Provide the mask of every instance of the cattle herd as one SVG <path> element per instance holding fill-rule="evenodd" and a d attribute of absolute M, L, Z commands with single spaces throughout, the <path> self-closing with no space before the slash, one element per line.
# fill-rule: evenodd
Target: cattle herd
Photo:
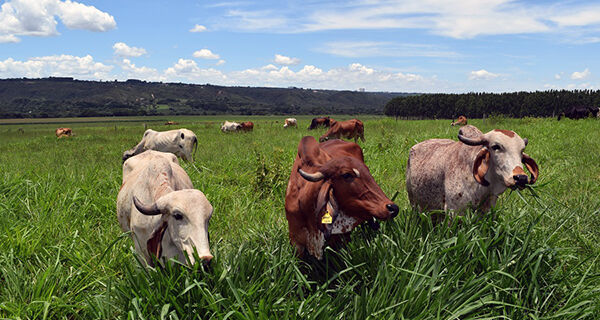
<path fill-rule="evenodd" d="M 313 118 L 308 129 L 328 128 L 318 141 L 312 136 L 305 136 L 299 142 L 285 195 L 285 210 L 288 223 L 290 241 L 299 257 L 312 256 L 321 260 L 325 246 L 339 247 L 349 240 L 350 232 L 357 226 L 366 222 L 372 229 L 379 229 L 378 220 L 392 219 L 399 214 L 399 206 L 387 197 L 374 179 L 365 163 L 361 147 L 356 143 L 358 139 L 364 140 L 364 123 L 357 119 L 337 121 L 328 117 Z M 145 131 L 139 143 L 123 153 L 123 182 L 117 197 L 117 219 L 122 230 L 130 233 L 136 250 L 150 266 L 167 259 L 176 259 L 183 263 L 195 263 L 194 251 L 205 264 L 213 258 L 210 251 L 208 225 L 214 209 L 202 191 L 194 189 L 191 180 L 176 157 L 191 162 L 199 141 L 192 130 L 180 129 L 160 132 L 149 129 Z M 496 204 L 497 197 L 508 188 L 524 188 L 538 179 L 539 169 L 535 161 L 523 151 L 529 141 L 512 131 L 495 129 L 484 134 L 478 128 L 467 124 L 467 119 L 462 115 L 452 125 L 463 125 L 458 133 L 458 140 L 432 139 L 418 143 L 411 148 L 406 169 L 406 189 L 411 206 L 416 209 L 444 213 L 432 214 L 433 223 L 438 223 L 447 215 L 449 219 L 463 214 L 468 207 L 484 213 Z M 222 132 L 252 131 L 255 125 L 249 121 L 240 123 L 225 121 L 221 127 Z M 56 131 L 56 137 L 72 136 L 72 129 L 59 127 Z M 296 118 L 286 118 L 283 128 L 298 127 Z M 524 167 L 530 172 L 531 177 L 527 176 Z M 341 138 L 355 140 L 348 143 Z"/>

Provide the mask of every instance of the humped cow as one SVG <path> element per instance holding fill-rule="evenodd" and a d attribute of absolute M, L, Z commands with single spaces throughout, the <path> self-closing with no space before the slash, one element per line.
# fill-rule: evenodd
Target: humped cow
<path fill-rule="evenodd" d="M 136 251 L 143 256 L 148 265 L 153 266 L 153 257 L 160 261 L 172 258 L 176 259 L 183 263 L 189 262 L 194 265 L 195 259 L 193 255 L 195 249 L 202 261 L 210 261 L 213 257 L 210 252 L 208 228 L 209 222 L 214 209 L 201 191 L 194 189 L 190 178 L 180 166 L 174 154 L 149 150 L 127 160 L 123 165 L 123 182 L 117 198 L 117 216 L 121 229 L 125 232 L 131 231 L 131 237 L 134 242 Z"/>
<path fill-rule="evenodd" d="M 198 140 L 195 134 L 191 130 L 183 129 L 172 130 L 160 132 L 149 129 L 144 132 L 144 133 L 141 141 L 131 149 L 124 152 L 122 159 L 124 161 L 131 157 L 141 153 L 147 150 L 153 150 L 172 153 L 182 158 L 187 161 L 193 161 L 193 155 L 197 147 Z"/>
<path fill-rule="evenodd" d="M 373 227 L 377 226 L 374 218 L 384 220 L 395 217 L 399 211 L 399 207 L 390 200 L 376 183 L 364 161 L 362 150 L 357 144 L 340 140 L 334 140 L 319 144 L 312 136 L 301 138 L 286 192 L 285 201 L 286 217 L 288 221 L 290 242 L 295 246 L 297 255 L 301 257 L 307 252 L 318 259 L 322 258 L 324 245 L 337 245 L 346 240 L 354 227 L 366 221 Z"/>
<path fill-rule="evenodd" d="M 467 125 L 467 119 L 466 117 L 461 115 L 461 116 L 458 117 L 457 120 L 452 122 L 451 125 L 452 126 L 454 126 L 459 125 L 459 126 L 463 125 Z"/>
<path fill-rule="evenodd" d="M 67 137 L 71 137 L 72 135 L 72 129 L 70 128 L 58 128 L 55 130 L 55 134 L 58 138 Z"/>
<path fill-rule="evenodd" d="M 559 121 L 564 117 L 577 120 L 579 119 L 586 118 L 590 116 L 596 117 L 600 116 L 600 108 L 596 107 L 571 107 L 570 109 L 564 112 L 559 115 L 557 120 Z"/>
<path fill-rule="evenodd" d="M 317 118 L 313 118 L 310 125 L 309 124 L 308 130 L 316 129 L 317 128 L 322 126 L 325 127 L 330 127 L 332 119 L 329 117 L 315 117 Z"/>
<path fill-rule="evenodd" d="M 241 129 L 241 124 L 234 122 L 225 121 L 221 127 L 221 131 L 224 132 L 233 132 L 237 131 Z"/>
<path fill-rule="evenodd" d="M 297 119 L 293 118 L 286 118 L 283 127 L 285 128 L 292 127 L 296 127 L 297 129 Z"/>
<path fill-rule="evenodd" d="M 459 132 L 457 141 L 446 139 L 431 139 L 414 145 L 410 150 L 406 174 L 406 188 L 411 205 L 422 210 L 436 210 L 451 211 L 451 217 L 458 213 L 462 213 L 468 206 L 472 206 L 484 212 L 494 206 L 498 196 L 508 188 L 523 188 L 528 184 L 536 183 L 539 173 L 538 165 L 532 158 L 523 152 L 528 142 L 513 131 L 496 129 L 484 134 L 472 126 L 464 126 Z M 523 163 L 532 174 L 530 180 L 523 170 Z"/>
<path fill-rule="evenodd" d="M 354 139 L 355 143 L 359 137 L 363 142 L 365 141 L 364 134 L 364 126 L 361 120 L 355 119 L 344 121 L 338 121 L 332 120 L 331 125 L 327 132 L 319 138 L 320 142 L 326 141 L 332 139 L 339 139 L 343 138 L 350 139 Z"/>
<path fill-rule="evenodd" d="M 246 122 L 242 122 L 240 125 L 240 130 L 243 131 L 253 131 L 254 124 L 253 123 L 253 122 L 248 121 Z"/>

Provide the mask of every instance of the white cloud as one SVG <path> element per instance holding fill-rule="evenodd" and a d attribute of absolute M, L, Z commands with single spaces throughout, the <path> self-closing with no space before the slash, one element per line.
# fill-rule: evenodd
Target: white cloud
<path fill-rule="evenodd" d="M 147 53 L 145 49 L 136 47 L 131 47 L 126 44 L 122 42 L 118 42 L 113 45 L 114 53 L 119 56 L 124 57 L 138 57 L 143 55 Z"/>
<path fill-rule="evenodd" d="M 429 57 L 433 58 L 442 57 L 457 57 L 460 55 L 454 52 L 442 50 L 433 45 L 421 44 L 399 44 L 391 42 L 359 41 L 337 41 L 328 43 L 323 48 L 317 49 L 319 51 L 331 54 L 336 56 L 357 58 L 358 57 Z"/>
<path fill-rule="evenodd" d="M 557 80 L 560 80 L 561 79 L 561 75 L 559 74 L 555 74 L 554 78 Z"/>
<path fill-rule="evenodd" d="M 193 28 L 189 30 L 189 32 L 196 33 L 198 33 L 206 31 L 207 29 L 206 27 L 202 25 L 196 24 Z"/>
<path fill-rule="evenodd" d="M 597 6 L 584 6 L 582 7 L 566 8 L 548 19 L 556 23 L 560 26 L 566 27 L 573 26 L 585 26 L 589 25 L 600 24 L 600 6 L 596 5 Z"/>
<path fill-rule="evenodd" d="M 212 52 L 211 50 L 207 49 L 200 49 L 202 50 L 195 51 L 192 55 L 196 58 L 209 59 L 219 59 L 220 57 L 219 55 Z"/>
<path fill-rule="evenodd" d="M 220 60 L 214 65 L 219 66 L 225 64 L 226 62 L 226 61 L 222 59 Z"/>
<path fill-rule="evenodd" d="M 204 69 L 200 68 L 194 60 L 184 59 L 180 58 L 176 64 L 164 71 L 164 75 L 170 80 L 182 80 L 209 83 L 221 84 L 226 83 L 227 77 L 220 71 L 212 68 Z"/>
<path fill-rule="evenodd" d="M 109 73 L 114 67 L 94 61 L 92 56 L 88 55 L 81 57 L 69 55 L 55 55 L 53 56 L 36 57 L 23 61 L 16 60 L 9 58 L 0 62 L 0 78 L 24 77 L 39 78 L 37 77 L 59 76 L 74 77 L 80 79 L 109 79 Z"/>
<path fill-rule="evenodd" d="M 571 79 L 574 80 L 581 80 L 586 78 L 590 76 L 591 74 L 591 73 L 587 67 L 584 71 L 580 72 L 573 72 L 571 76 Z"/>
<path fill-rule="evenodd" d="M 63 1 L 59 0 L 8 0 L 0 6 L 0 37 L 11 40 L 11 42 L 15 42 L 18 36 L 53 36 L 59 34 L 56 27 L 58 23 L 55 17 L 58 17 L 67 28 L 102 32 L 116 28 L 116 23 L 113 16 L 94 7 L 68 0 Z"/>
<path fill-rule="evenodd" d="M 500 75 L 493 73 L 489 72 L 486 70 L 483 69 L 475 71 L 471 71 L 469 75 L 469 80 L 490 80 L 498 77 Z"/>
<path fill-rule="evenodd" d="M 283 55 L 277 54 L 275 54 L 275 58 L 274 58 L 273 62 L 280 65 L 285 65 L 287 66 L 292 65 L 296 65 L 300 63 L 300 59 L 296 58 L 288 57 Z"/>
<path fill-rule="evenodd" d="M 20 42 L 20 39 L 13 35 L 0 35 L 0 43 L 15 43 Z"/>
<path fill-rule="evenodd" d="M 128 59 L 123 59 L 120 64 L 122 69 L 125 73 L 126 78 L 142 79 L 152 81 L 163 81 L 167 78 L 157 70 L 156 69 L 143 66 L 142 67 L 138 67 Z"/>

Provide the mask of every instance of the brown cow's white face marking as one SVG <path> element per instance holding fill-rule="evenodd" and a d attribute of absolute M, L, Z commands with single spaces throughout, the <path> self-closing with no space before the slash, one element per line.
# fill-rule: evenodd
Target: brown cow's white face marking
<path fill-rule="evenodd" d="M 485 137 L 488 142 L 487 147 L 490 153 L 490 167 L 488 171 L 492 185 L 494 185 L 493 181 L 501 181 L 505 187 L 514 187 L 517 183 L 514 177 L 517 175 L 526 175 L 522 163 L 523 152 L 526 146 L 524 140 L 517 134 L 511 131 L 495 130 L 485 134 Z"/>

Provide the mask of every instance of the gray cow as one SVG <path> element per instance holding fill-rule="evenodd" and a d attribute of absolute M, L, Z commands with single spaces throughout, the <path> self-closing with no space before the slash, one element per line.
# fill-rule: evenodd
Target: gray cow
<path fill-rule="evenodd" d="M 145 132 L 141 141 L 133 148 L 124 152 L 122 159 L 124 161 L 131 157 L 141 153 L 147 150 L 153 150 L 172 153 L 182 158 L 187 161 L 193 161 L 193 154 L 197 147 L 197 137 L 191 130 L 185 129 L 170 130 L 168 131 L 160 132 L 149 129 L 145 131 Z"/>
<path fill-rule="evenodd" d="M 195 249 L 202 260 L 209 261 L 214 257 L 210 253 L 208 233 L 208 225 L 214 209 L 201 191 L 194 189 L 191 180 L 184 170 L 180 167 L 177 159 L 173 154 L 149 150 L 127 160 L 123 165 L 123 182 L 117 198 L 117 216 L 121 229 L 125 232 L 131 231 L 131 236 L 137 252 L 143 256 L 148 265 L 152 265 L 154 256 L 158 260 L 174 258 L 186 264 L 186 254 L 193 265 L 194 262 L 193 253 Z"/>
<path fill-rule="evenodd" d="M 411 205 L 422 210 L 440 210 L 460 213 L 470 205 L 485 212 L 495 205 L 498 196 L 508 188 L 522 188 L 529 184 L 534 184 L 538 177 L 539 170 L 535 161 L 523 152 L 528 141 L 512 131 L 496 129 L 484 134 L 473 126 L 467 126 L 459 131 L 458 141 L 446 139 L 431 139 L 417 144 L 411 148 L 406 173 L 406 187 Z M 526 174 L 522 164 L 533 174 L 530 180 Z"/>

